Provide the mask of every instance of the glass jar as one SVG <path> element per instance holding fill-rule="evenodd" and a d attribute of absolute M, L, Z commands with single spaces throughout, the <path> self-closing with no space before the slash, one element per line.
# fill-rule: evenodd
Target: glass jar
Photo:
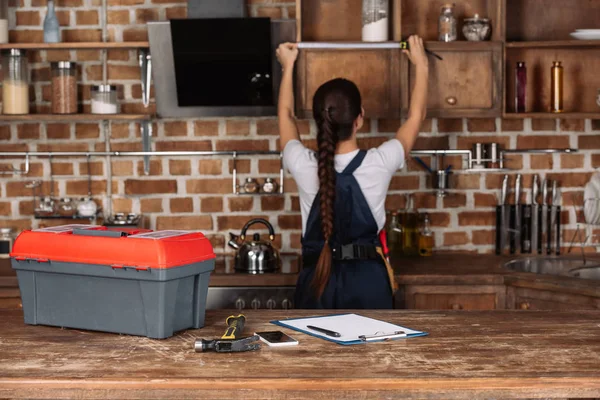
<path fill-rule="evenodd" d="M 118 114 L 117 87 L 114 85 L 93 85 L 91 88 L 91 114 Z"/>
<path fill-rule="evenodd" d="M 44 216 L 50 216 L 55 214 L 55 204 L 54 199 L 51 198 L 53 197 L 45 196 L 47 197 L 43 197 L 40 201 L 39 206 L 35 211 L 37 215 Z"/>
<path fill-rule="evenodd" d="M 258 193 L 260 188 L 258 183 L 255 179 L 251 178 L 247 178 L 245 183 L 244 186 L 245 193 Z"/>
<path fill-rule="evenodd" d="M 389 40 L 389 0 L 363 0 L 362 7 L 362 40 L 366 42 L 383 42 Z"/>
<path fill-rule="evenodd" d="M 451 42 L 457 40 L 457 21 L 454 15 L 454 6 L 451 4 L 445 4 L 442 8 L 438 23 L 439 40 L 445 42 Z"/>
<path fill-rule="evenodd" d="M 84 217 L 92 217 L 96 215 L 97 211 L 97 205 L 90 196 L 85 198 L 81 198 L 77 206 L 77 212 L 79 216 Z"/>
<path fill-rule="evenodd" d="M 8 43 L 8 0 L 2 0 L 0 3 L 0 44 Z"/>
<path fill-rule="evenodd" d="M 263 192 L 271 194 L 276 192 L 278 188 L 278 184 L 277 183 L 274 179 L 270 178 L 266 178 L 262 188 Z"/>
<path fill-rule="evenodd" d="M 57 114 L 73 114 L 77 112 L 77 87 L 76 66 L 75 62 L 63 61 L 51 63 L 52 83 L 52 94 L 51 101 L 52 113 Z"/>
<path fill-rule="evenodd" d="M 10 253 L 12 249 L 13 241 L 14 241 L 13 232 L 11 228 L 0 228 L 0 258 L 10 258 Z"/>
<path fill-rule="evenodd" d="M 76 213 L 76 207 L 74 203 L 71 198 L 61 198 L 58 203 L 57 207 L 57 211 L 59 215 L 67 217 L 71 217 L 75 215 Z"/>
<path fill-rule="evenodd" d="M 2 52 L 2 69 L 4 73 L 3 84 L 3 113 L 12 115 L 25 114 L 29 114 L 29 77 L 28 62 L 25 50 L 15 49 L 11 49 Z"/>

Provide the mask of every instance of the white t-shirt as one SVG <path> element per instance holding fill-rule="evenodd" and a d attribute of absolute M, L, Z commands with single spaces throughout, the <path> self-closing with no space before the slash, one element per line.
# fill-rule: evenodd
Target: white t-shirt
<path fill-rule="evenodd" d="M 370 149 L 362 163 L 353 174 L 363 193 L 380 231 L 384 228 L 386 219 L 385 210 L 385 201 L 389 185 L 392 177 L 397 170 L 403 167 L 405 159 L 405 154 L 402 144 L 396 139 L 391 139 L 377 148 Z M 307 148 L 298 140 L 293 140 L 287 143 L 283 153 L 284 166 L 291 174 L 297 183 L 302 217 L 302 233 L 306 233 L 306 225 L 313 202 L 319 190 L 318 167 L 317 155 L 311 150 Z M 359 149 L 349 153 L 335 155 L 335 170 L 341 173 L 358 153 Z"/>

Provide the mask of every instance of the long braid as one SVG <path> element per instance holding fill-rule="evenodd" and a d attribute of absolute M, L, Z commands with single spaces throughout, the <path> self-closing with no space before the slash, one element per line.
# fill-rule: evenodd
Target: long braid
<path fill-rule="evenodd" d="M 331 272 L 332 254 L 329 241 L 333 232 L 333 219 L 336 185 L 336 174 L 334 166 L 334 160 L 338 137 L 331 116 L 332 108 L 330 107 L 323 111 L 323 120 L 319 131 L 317 140 L 318 144 L 318 172 L 320 185 L 319 189 L 320 199 L 320 211 L 322 230 L 325 243 L 320 255 L 317 265 L 314 277 L 313 284 L 317 298 L 320 298 L 327 284 Z"/>
<path fill-rule="evenodd" d="M 354 131 L 355 120 L 360 116 L 362 110 L 360 93 L 355 84 L 347 80 L 338 78 L 325 83 L 317 91 L 313 99 L 313 116 L 317 124 L 318 166 L 320 209 L 321 224 L 324 243 L 316 267 L 312 284 L 317 299 L 321 298 L 329 280 L 332 267 L 332 257 L 331 240 L 334 234 L 334 209 L 336 189 L 335 153 L 339 142 L 350 139 Z"/>

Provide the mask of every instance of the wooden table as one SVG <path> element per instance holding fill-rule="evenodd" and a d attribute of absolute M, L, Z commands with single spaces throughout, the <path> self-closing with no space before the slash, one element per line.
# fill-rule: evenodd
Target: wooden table
<path fill-rule="evenodd" d="M 280 349 L 264 347 L 259 352 L 230 354 L 194 353 L 192 347 L 196 337 L 213 338 L 223 334 L 226 312 L 208 312 L 205 329 L 182 332 L 167 340 L 153 340 L 145 338 L 49 327 L 24 325 L 19 310 L 0 310 L 0 398 L 112 398 L 127 399 L 204 398 L 354 398 L 377 397 L 479 398 L 486 397 L 600 397 L 600 311 L 569 312 L 496 311 L 486 312 L 460 312 L 366 311 L 360 313 L 429 332 L 430 336 L 389 342 L 346 347 L 292 331 L 300 343 L 297 347 Z M 268 320 L 315 314 L 307 311 L 249 311 L 246 332 L 274 329 Z"/>

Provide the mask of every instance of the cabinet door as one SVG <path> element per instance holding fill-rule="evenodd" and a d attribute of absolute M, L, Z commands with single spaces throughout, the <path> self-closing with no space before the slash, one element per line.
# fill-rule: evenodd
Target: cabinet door
<path fill-rule="evenodd" d="M 315 91 L 324 83 L 335 78 L 345 78 L 354 82 L 360 90 L 362 95 L 363 106 L 367 117 L 371 118 L 390 117 L 397 117 L 401 115 L 400 94 L 400 50 L 395 49 L 340 50 L 334 49 L 301 49 L 297 67 L 296 96 L 297 115 L 302 118 L 312 118 L 312 104 Z"/>
<path fill-rule="evenodd" d="M 488 310 L 503 309 L 505 304 L 505 286 L 450 286 L 408 285 L 405 290 L 406 308 L 410 309 L 433 310 Z"/>
<path fill-rule="evenodd" d="M 430 49 L 441 56 L 443 60 L 430 57 L 429 68 L 428 117 L 492 117 L 501 116 L 502 110 L 502 59 L 501 44 L 492 42 L 464 43 L 454 44 L 426 44 Z M 404 85 L 403 98 L 403 106 L 409 107 L 411 94 L 408 90 L 414 88 L 415 68 L 407 63 L 409 71 L 407 75 L 408 83 Z M 452 49 L 460 45 L 460 49 Z"/>
<path fill-rule="evenodd" d="M 511 309 L 530 310 L 595 310 L 600 309 L 600 298 L 588 296 L 570 294 L 529 288 L 508 288 L 507 307 Z"/>

